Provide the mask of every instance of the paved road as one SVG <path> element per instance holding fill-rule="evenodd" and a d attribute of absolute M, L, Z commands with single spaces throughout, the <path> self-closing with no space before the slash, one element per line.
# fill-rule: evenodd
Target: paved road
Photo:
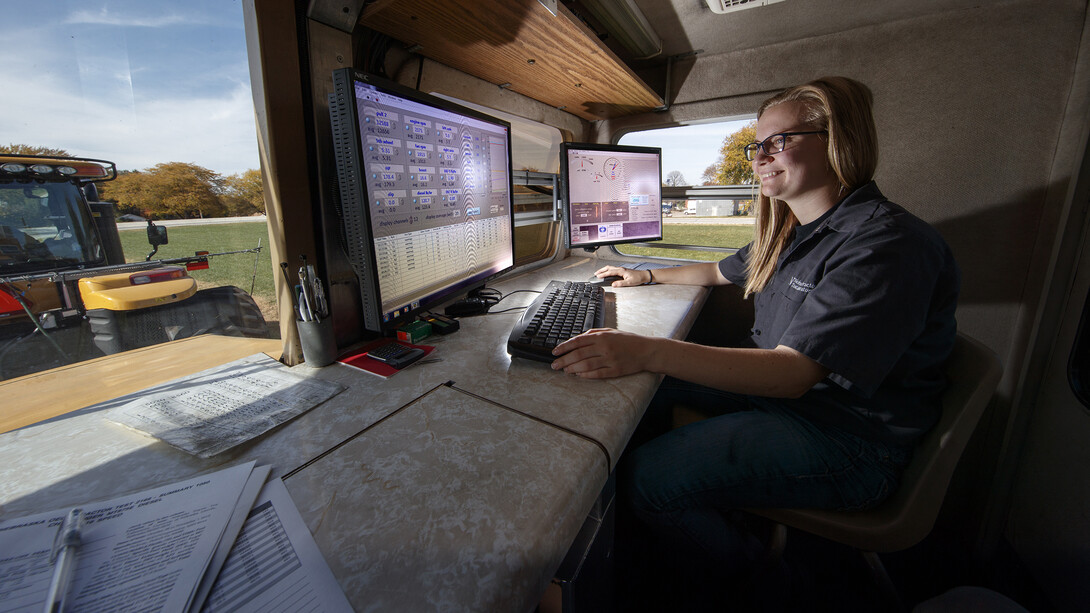
<path fill-rule="evenodd" d="M 265 215 L 257 216 L 233 217 L 215 218 L 172 220 L 163 220 L 155 221 L 155 224 L 166 227 L 221 224 L 256 222 L 266 223 L 267 219 Z M 145 229 L 147 224 L 144 220 L 139 222 L 118 222 L 117 227 L 121 230 Z"/>
<path fill-rule="evenodd" d="M 752 225 L 756 222 L 754 217 L 741 216 L 719 217 L 672 216 L 665 216 L 663 219 L 664 224 L 708 225 Z"/>

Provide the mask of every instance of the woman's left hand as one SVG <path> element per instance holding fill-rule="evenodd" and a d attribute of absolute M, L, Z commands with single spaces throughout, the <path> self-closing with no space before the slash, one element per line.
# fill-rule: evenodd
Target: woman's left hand
<path fill-rule="evenodd" d="M 554 348 L 553 354 L 559 357 L 551 363 L 554 370 L 562 370 L 566 373 L 586 378 L 609 378 L 618 377 L 647 370 L 647 358 L 650 354 L 654 339 L 613 329 L 592 329 L 581 335 L 572 338 Z"/>

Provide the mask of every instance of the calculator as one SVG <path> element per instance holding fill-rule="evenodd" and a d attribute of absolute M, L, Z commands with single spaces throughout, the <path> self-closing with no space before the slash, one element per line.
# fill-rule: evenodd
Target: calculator
<path fill-rule="evenodd" d="M 367 352 L 367 356 L 384 363 L 396 369 L 401 369 L 415 362 L 424 355 L 424 350 L 419 348 L 409 347 L 396 342 L 392 342 Z"/>

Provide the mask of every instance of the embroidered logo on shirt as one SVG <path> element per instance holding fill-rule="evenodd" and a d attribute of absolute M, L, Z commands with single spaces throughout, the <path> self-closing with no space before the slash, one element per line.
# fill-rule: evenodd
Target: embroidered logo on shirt
<path fill-rule="evenodd" d="M 794 290 L 800 292 L 807 293 L 811 292 L 814 288 L 816 284 L 804 282 L 800 280 L 795 277 L 792 277 L 789 283 L 789 287 Z"/>

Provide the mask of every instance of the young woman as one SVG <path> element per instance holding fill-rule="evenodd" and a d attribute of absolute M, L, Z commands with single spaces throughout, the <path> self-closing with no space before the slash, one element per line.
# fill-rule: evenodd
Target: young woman
<path fill-rule="evenodd" d="M 728 348 L 698 345 L 670 339 L 642 337 L 614 330 L 594 330 L 557 346 L 553 368 L 584 378 L 616 377 L 644 370 L 667 375 L 640 428 L 680 403 L 718 416 L 667 432 L 625 453 L 620 484 L 633 513 L 665 541 L 713 562 L 724 570 L 742 570 L 760 551 L 729 519 L 725 511 L 750 507 L 864 508 L 875 505 L 893 491 L 915 441 L 936 422 L 944 383 L 941 368 L 954 343 L 959 272 L 948 246 L 933 228 L 885 198 L 872 180 L 878 159 L 870 89 L 848 78 L 830 77 L 785 90 L 766 101 L 758 111 L 757 140 L 745 148 L 760 183 L 755 241 L 720 262 L 646 271 L 604 267 L 598 276 L 619 275 L 618 287 L 655 283 L 742 285 L 754 301 L 755 319 L 749 347 Z"/>

